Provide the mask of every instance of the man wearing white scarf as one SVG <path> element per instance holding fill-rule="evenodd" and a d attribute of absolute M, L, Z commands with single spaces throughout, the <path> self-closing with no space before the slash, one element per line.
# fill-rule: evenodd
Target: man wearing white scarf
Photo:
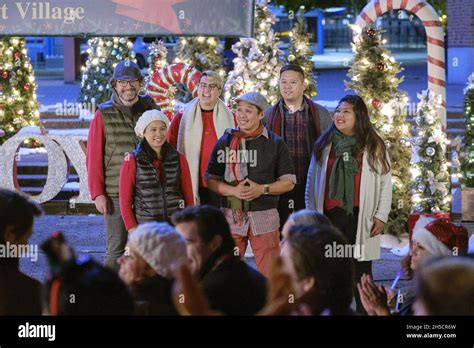
<path fill-rule="evenodd" d="M 198 97 L 189 102 L 185 107 L 183 113 L 179 113 L 174 116 L 168 131 L 168 142 L 179 151 L 184 154 L 189 164 L 195 204 L 211 204 L 216 206 L 220 206 L 219 196 L 207 188 L 207 183 L 204 177 L 211 154 L 215 144 L 228 128 L 234 128 L 235 124 L 235 119 L 231 111 L 219 97 L 222 91 L 223 85 L 223 81 L 219 74 L 213 71 L 204 71 L 200 79 L 198 89 Z"/>

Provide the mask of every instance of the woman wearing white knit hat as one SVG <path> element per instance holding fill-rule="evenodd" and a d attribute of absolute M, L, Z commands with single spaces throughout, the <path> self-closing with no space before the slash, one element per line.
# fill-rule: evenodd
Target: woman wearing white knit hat
<path fill-rule="evenodd" d="M 136 135 L 142 139 L 133 154 L 126 154 L 122 166 L 120 176 L 120 189 L 119 193 L 120 207 L 125 226 L 128 231 L 132 232 L 138 224 L 150 221 L 169 221 L 172 214 L 188 205 L 193 205 L 193 197 L 191 179 L 186 158 L 167 143 L 166 139 L 169 121 L 165 114 L 158 110 L 151 110 L 143 113 L 137 122 L 135 128 Z"/>
<path fill-rule="evenodd" d="M 132 295 L 135 305 L 136 315 L 178 315 L 172 301 L 172 289 L 174 281 L 174 275 L 178 268 L 187 262 L 186 243 L 183 237 L 168 223 L 149 222 L 144 224 L 140 224 L 134 232 L 129 235 L 126 253 L 118 261 L 120 265 L 119 276 L 127 285 Z"/>

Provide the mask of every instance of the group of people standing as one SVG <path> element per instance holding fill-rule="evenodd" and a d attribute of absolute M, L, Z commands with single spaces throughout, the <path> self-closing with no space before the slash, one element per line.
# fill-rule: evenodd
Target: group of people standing
<path fill-rule="evenodd" d="M 124 252 L 128 237 L 140 223 L 152 221 L 171 221 L 173 214 L 187 206 L 210 204 L 222 209 L 239 253 L 242 258 L 250 240 L 258 270 L 267 276 L 271 257 L 280 254 L 281 229 L 291 213 L 306 208 L 321 212 L 345 235 L 350 244 L 359 245 L 363 251 L 356 265 L 356 275 L 371 274 L 371 260 L 379 258 L 379 236 L 387 220 L 391 205 L 391 165 L 384 143 L 371 125 L 365 101 L 354 94 L 341 99 L 333 116 L 323 107 L 305 96 L 306 83 L 303 69 L 296 65 L 286 65 L 281 69 L 279 83 L 281 98 L 271 107 L 262 93 L 252 92 L 237 96 L 235 113 L 220 99 L 225 82 L 217 72 L 204 71 L 198 84 L 198 96 L 190 102 L 170 122 L 149 96 L 139 94 L 144 82 L 139 66 L 126 59 L 117 65 L 110 81 L 112 96 L 110 101 L 100 105 L 91 124 L 88 141 L 87 158 L 90 192 L 98 211 L 105 215 L 107 240 L 106 265 L 118 271 L 118 260 Z"/>
<path fill-rule="evenodd" d="M 0 288 L 0 315 L 22 314 L 77 315 L 256 315 L 354 315 L 354 297 L 357 312 L 372 315 L 391 315 L 390 300 L 394 294 L 382 285 L 376 285 L 372 278 L 372 261 L 380 256 L 380 235 L 388 218 L 391 204 L 391 164 L 384 143 L 370 123 L 367 108 L 360 96 L 350 95 L 341 98 L 332 118 L 325 109 L 304 96 L 304 71 L 297 65 L 286 65 L 280 72 L 281 99 L 272 107 L 261 93 L 251 92 L 237 96 L 235 114 L 219 99 L 223 86 L 222 78 L 215 72 L 205 71 L 199 81 L 198 96 L 169 122 L 150 97 L 138 95 L 144 79 L 137 65 L 127 60 L 118 64 L 110 82 L 113 91 L 111 100 L 99 106 L 90 128 L 87 157 L 90 191 L 98 211 L 105 215 L 107 242 L 105 268 L 89 257 L 77 257 L 59 231 L 41 245 L 51 268 L 45 287 L 19 271 L 19 257 L 0 258 L 0 283 L 9 285 Z M 424 314 L 473 314 L 474 265 L 471 257 L 454 257 L 468 252 L 468 234 L 465 228 L 440 219 L 420 219 L 414 229 L 412 251 L 402 263 L 407 275 L 415 274 L 415 285 L 398 310 L 399 315 Z M 41 207 L 22 194 L 0 189 L 0 244 L 25 245 L 32 234 L 34 218 L 42 214 Z M 359 249 L 354 255 L 331 256 L 328 247 L 350 245 Z M 255 255 L 257 270 L 247 264 L 243 259 L 249 241 Z M 84 301 L 72 302 L 68 299 L 72 292 Z"/>

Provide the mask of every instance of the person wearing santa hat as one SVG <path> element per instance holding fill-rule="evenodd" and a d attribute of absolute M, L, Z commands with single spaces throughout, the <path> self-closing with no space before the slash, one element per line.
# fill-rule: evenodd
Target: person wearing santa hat
<path fill-rule="evenodd" d="M 150 110 L 143 113 L 137 122 L 135 129 L 136 135 L 142 139 L 134 152 L 125 156 L 120 173 L 119 195 L 120 199 L 120 209 L 127 232 L 132 232 L 139 224 L 150 221 L 169 221 L 172 214 L 178 210 L 194 203 L 191 179 L 188 164 L 185 156 L 168 144 L 166 135 L 169 125 L 169 121 L 165 114 L 158 110 Z"/>
<path fill-rule="evenodd" d="M 410 256 L 409 271 L 416 275 L 419 272 L 421 264 L 425 262 L 428 257 L 446 257 L 462 255 L 466 253 L 468 249 L 468 234 L 466 229 L 462 226 L 457 226 L 445 219 L 439 219 L 428 217 L 422 217 L 417 222 L 414 228 L 412 241 L 413 243 L 409 256 Z M 383 285 L 376 286 L 371 277 L 367 275 L 363 275 L 358 287 L 363 305 L 369 315 L 390 315 L 390 311 L 387 305 L 387 294 L 389 291 Z M 398 313 L 400 315 L 413 315 L 412 305 L 416 302 L 416 298 L 411 290 L 404 298 L 403 304 Z"/>

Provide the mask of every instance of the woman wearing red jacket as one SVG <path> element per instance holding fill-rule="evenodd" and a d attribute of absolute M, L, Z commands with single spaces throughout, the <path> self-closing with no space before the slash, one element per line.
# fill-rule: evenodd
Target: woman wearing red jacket
<path fill-rule="evenodd" d="M 188 205 L 193 205 L 194 200 L 188 164 L 184 156 L 167 143 L 166 138 L 169 122 L 168 118 L 159 110 L 151 110 L 144 113 L 139 119 L 135 127 L 135 134 L 142 139 L 133 154 L 126 154 L 122 166 L 120 176 L 120 189 L 119 193 L 120 207 L 125 226 L 128 231 L 132 232 L 138 224 L 150 221 L 169 221 L 172 214 Z"/>

